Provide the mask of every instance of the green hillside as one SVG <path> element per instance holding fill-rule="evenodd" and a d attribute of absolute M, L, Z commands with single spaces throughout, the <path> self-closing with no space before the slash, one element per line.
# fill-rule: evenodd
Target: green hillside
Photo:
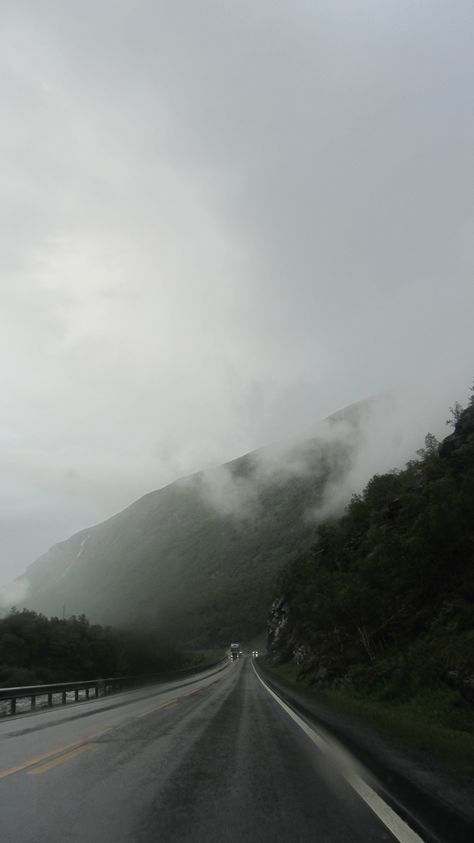
<path fill-rule="evenodd" d="M 94 622 L 121 625 L 139 625 L 173 635 L 178 642 L 200 646 L 225 643 L 234 638 L 245 640 L 263 629 L 276 574 L 294 553 L 308 546 L 314 537 L 315 521 L 312 512 L 324 503 L 327 490 L 342 482 L 350 470 L 371 405 L 365 402 L 344 410 L 325 421 L 309 440 L 259 450 L 218 468 L 196 474 L 147 495 L 103 524 L 81 532 L 53 548 L 27 569 L 28 596 L 26 606 L 47 615 L 84 614 Z"/>
<path fill-rule="evenodd" d="M 455 430 L 439 445 L 429 433 L 417 460 L 410 461 L 404 470 L 374 476 L 360 495 L 354 496 L 342 519 L 320 525 L 313 545 L 288 564 L 279 577 L 278 600 L 274 601 L 269 640 L 273 663 L 293 662 L 298 677 L 353 706 L 357 700 L 372 717 L 387 715 L 406 731 L 431 728 L 441 746 L 462 748 L 469 746 L 472 770 L 474 673 L 474 394 L 466 410 L 455 404 L 452 422 Z M 431 734 L 427 745 L 436 741 Z M 453 744 L 452 733 L 459 735 Z"/>

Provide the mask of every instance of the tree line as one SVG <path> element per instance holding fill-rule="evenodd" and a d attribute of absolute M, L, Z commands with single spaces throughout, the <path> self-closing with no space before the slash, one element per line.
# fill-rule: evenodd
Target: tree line
<path fill-rule="evenodd" d="M 132 630 L 122 630 L 90 623 L 84 615 L 61 619 L 56 617 L 48 618 L 33 611 L 12 609 L 8 615 L 0 620 L 0 687 L 81 680 L 92 678 L 129 675 L 153 674 L 179 667 L 184 658 L 166 642 L 152 633 Z"/>

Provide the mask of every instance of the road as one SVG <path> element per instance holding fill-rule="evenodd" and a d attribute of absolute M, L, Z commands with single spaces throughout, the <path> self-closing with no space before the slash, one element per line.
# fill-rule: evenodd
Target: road
<path fill-rule="evenodd" d="M 394 836 L 342 774 L 339 761 L 317 745 L 274 699 L 255 674 L 250 658 L 244 659 L 217 672 L 211 671 L 197 679 L 174 683 L 1 721 L 0 727 L 0 835 L 2 843 L 85 843 L 181 843 L 265 843 L 271 841 L 338 843 L 385 843 L 396 840 L 413 843 L 403 830 Z"/>

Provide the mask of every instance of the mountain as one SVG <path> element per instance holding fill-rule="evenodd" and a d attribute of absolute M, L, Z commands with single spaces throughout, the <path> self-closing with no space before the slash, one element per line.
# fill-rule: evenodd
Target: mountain
<path fill-rule="evenodd" d="M 276 574 L 293 555 L 311 544 L 318 520 L 345 503 L 353 490 L 351 476 L 373 412 L 387 398 L 357 403 L 316 425 L 308 438 L 257 450 L 217 468 L 200 472 L 145 495 L 119 514 L 98 525 L 83 530 L 55 546 L 29 566 L 17 586 L 26 588 L 27 596 L 22 605 L 48 615 L 86 614 L 92 621 L 124 626 L 131 625 L 162 630 L 179 642 L 198 646 L 248 638 L 263 629 Z"/>
<path fill-rule="evenodd" d="M 374 476 L 359 496 L 353 498 L 342 518 L 318 527 L 315 544 L 290 562 L 279 575 L 280 598 L 273 605 L 269 629 L 269 648 L 276 663 L 296 658 L 303 675 L 313 683 L 371 694 L 373 699 L 404 701 L 430 695 L 447 686 L 456 688 L 470 705 L 474 704 L 474 395 L 467 409 L 456 411 L 454 430 L 440 445 L 430 433 L 416 460 L 411 460 L 403 470 Z M 467 722 L 453 697 L 452 724 Z M 439 714 L 443 699 L 434 696 L 433 712 Z M 425 701 L 418 710 L 426 710 Z"/>

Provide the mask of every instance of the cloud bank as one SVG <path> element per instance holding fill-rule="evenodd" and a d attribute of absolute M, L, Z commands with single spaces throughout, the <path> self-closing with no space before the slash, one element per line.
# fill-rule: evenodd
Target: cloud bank
<path fill-rule="evenodd" d="M 54 0 L 5 0 L 0 11 L 0 93 L 4 111 L 0 161 L 1 209 L 0 366 L 2 409 L 0 420 L 0 582 L 11 578 L 52 543 L 115 512 L 141 494 L 187 474 L 297 433 L 343 405 L 386 390 L 411 390 L 407 425 L 432 430 L 455 399 L 463 400 L 472 377 L 474 289 L 472 278 L 474 219 L 471 188 L 473 164 L 472 55 L 473 7 L 471 2 L 342 0 L 218 3 L 86 0 L 79 6 Z"/>

